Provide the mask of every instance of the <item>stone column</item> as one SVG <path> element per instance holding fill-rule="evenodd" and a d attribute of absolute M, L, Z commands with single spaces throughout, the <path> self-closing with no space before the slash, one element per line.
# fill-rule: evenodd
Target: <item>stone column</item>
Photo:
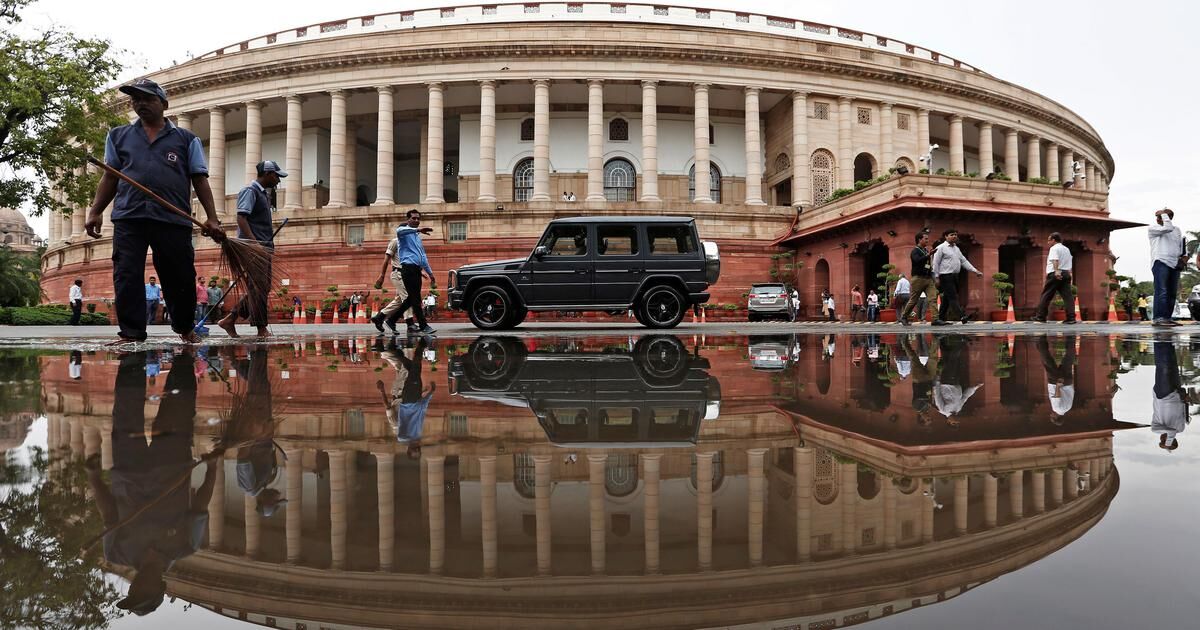
<path fill-rule="evenodd" d="M 1032 134 L 1027 141 L 1027 179 L 1041 178 L 1041 158 L 1040 137 Z"/>
<path fill-rule="evenodd" d="M 444 97 L 444 84 L 437 82 L 432 82 L 427 85 L 428 93 L 428 116 L 426 140 L 425 178 L 425 186 L 426 190 L 424 203 L 443 203 L 444 140 L 444 117 L 443 113 Z"/>
<path fill-rule="evenodd" d="M 1053 506 L 1059 506 L 1063 504 L 1064 480 L 1064 474 L 1062 468 L 1057 468 L 1051 471 L 1050 492 L 1050 499 Z"/>
<path fill-rule="evenodd" d="M 331 552 L 331 568 L 335 570 L 344 570 L 346 566 L 346 552 L 348 517 L 346 510 L 347 498 L 346 467 L 347 451 L 336 450 L 327 452 L 330 478 L 330 530 Z"/>
<path fill-rule="evenodd" d="M 1019 519 L 1024 517 L 1024 498 L 1023 494 L 1024 486 L 1024 470 L 1016 470 L 1011 473 L 1010 478 L 1009 490 L 1010 506 L 1014 519 Z"/>
<path fill-rule="evenodd" d="M 286 513 L 285 531 L 286 537 L 286 559 L 288 564 L 297 564 L 301 561 L 303 536 L 302 531 L 303 473 L 303 451 L 299 449 L 289 449 L 284 452 L 286 459 L 285 467 L 286 489 L 287 503 L 285 507 Z"/>
<path fill-rule="evenodd" d="M 176 124 L 179 128 L 191 131 L 194 121 L 194 114 L 187 112 L 183 112 L 176 115 Z"/>
<path fill-rule="evenodd" d="M 358 181 L 357 164 L 357 126 L 353 124 L 347 124 L 347 135 L 345 165 L 346 177 L 345 176 L 346 187 L 346 191 L 345 195 L 347 206 L 354 207 L 358 205 L 357 198 L 357 185 Z"/>
<path fill-rule="evenodd" d="M 1061 181 L 1060 172 L 1060 167 L 1059 148 L 1057 144 L 1053 142 L 1047 143 L 1046 158 L 1046 171 L 1045 176 L 1049 182 Z"/>
<path fill-rule="evenodd" d="M 245 147 L 244 186 L 258 177 L 256 166 L 262 159 L 262 105 L 260 101 L 252 100 L 246 102 L 246 126 Z"/>
<path fill-rule="evenodd" d="M 289 176 L 285 181 L 285 209 L 292 210 L 297 210 L 303 207 L 303 107 L 304 97 L 295 94 L 287 96 L 286 147 L 285 151 L 286 161 L 285 169 L 289 172 Z"/>
<path fill-rule="evenodd" d="M 917 156 L 923 156 L 928 152 L 932 142 L 931 142 L 929 121 L 930 111 L 922 108 L 917 110 Z M 934 170 L 932 160 L 924 166 L 932 173 Z"/>
<path fill-rule="evenodd" d="M 642 119 L 641 123 L 642 135 L 642 193 L 639 201 L 646 202 L 655 202 L 660 201 L 658 190 L 658 174 L 657 151 L 658 142 L 657 119 L 657 81 L 642 81 Z"/>
<path fill-rule="evenodd" d="M 497 506 L 496 455 L 478 457 L 480 468 L 481 533 L 483 569 L 484 577 L 491 578 L 496 576 L 498 564 Z"/>
<path fill-rule="evenodd" d="M 853 462 L 839 463 L 841 486 L 837 500 L 841 507 L 842 515 L 842 550 L 845 555 L 852 555 L 856 553 L 860 537 L 857 519 L 858 498 L 857 489 L 857 463 Z"/>
<path fill-rule="evenodd" d="M 764 465 L 767 448 L 755 448 L 747 450 L 748 462 L 748 554 L 750 566 L 761 566 L 763 559 L 763 539 L 765 516 L 765 478 Z"/>
<path fill-rule="evenodd" d="M 893 103 L 883 101 L 880 105 L 880 144 L 881 148 L 880 167 L 881 173 L 887 173 L 889 169 L 895 166 L 896 158 L 894 150 L 894 141 L 893 137 L 895 127 L 893 109 Z"/>
<path fill-rule="evenodd" d="M 244 521 L 245 531 L 245 557 L 252 559 L 257 559 L 259 555 L 261 535 L 261 518 L 256 508 L 256 498 L 249 495 L 243 494 Z"/>
<path fill-rule="evenodd" d="M 792 205 L 798 209 L 803 205 L 811 205 L 812 199 L 810 176 L 810 154 L 808 148 L 807 117 L 807 92 L 792 92 L 793 118 L 792 145 Z"/>
<path fill-rule="evenodd" d="M 891 477 L 881 477 L 883 499 L 884 503 L 884 514 L 883 543 L 885 549 L 892 549 L 896 547 L 898 538 L 897 531 L 897 489 Z"/>
<path fill-rule="evenodd" d="M 538 575 L 547 576 L 551 574 L 552 568 L 552 540 L 550 490 L 552 457 L 544 455 L 534 455 L 533 459 L 535 468 L 535 500 L 536 554 L 538 570 Z"/>
<path fill-rule="evenodd" d="M 998 517 L 998 480 L 993 474 L 989 473 L 984 475 L 984 523 L 986 528 L 992 528 L 997 525 Z"/>
<path fill-rule="evenodd" d="M 993 127 L 991 122 L 981 122 L 979 125 L 980 134 L 979 147 L 980 175 L 985 177 L 995 170 L 994 162 L 993 133 Z"/>
<path fill-rule="evenodd" d="M 710 153 L 709 130 L 709 84 L 695 84 L 693 88 L 694 94 L 694 166 L 695 170 L 694 181 L 695 192 L 693 201 L 698 204 L 709 203 L 715 203 L 710 194 L 711 183 L 710 178 Z"/>
<path fill-rule="evenodd" d="M 1081 491 L 1085 493 L 1090 492 L 1093 486 L 1091 475 L 1092 473 L 1091 460 L 1084 460 L 1075 463 L 1080 474 L 1079 475 L 1083 480 Z"/>
<path fill-rule="evenodd" d="M 480 168 L 479 191 L 477 201 L 484 202 L 496 202 L 496 82 L 492 80 L 483 80 L 479 82 L 481 90 L 480 133 L 480 154 L 479 158 Z"/>
<path fill-rule="evenodd" d="M 954 492 L 954 507 L 955 529 L 957 534 L 961 535 L 966 533 L 968 529 L 969 485 L 969 479 L 964 475 L 955 478 L 953 482 Z"/>
<path fill-rule="evenodd" d="M 209 518 L 208 524 L 209 538 L 208 547 L 213 550 L 219 551 L 223 545 L 224 521 L 225 513 L 224 507 L 225 501 L 225 484 L 224 457 L 219 457 L 210 464 L 216 466 L 213 490 L 208 506 Z"/>
<path fill-rule="evenodd" d="M 852 104 L 853 98 L 845 96 L 838 98 L 839 109 L 838 115 L 838 158 L 837 179 L 839 188 L 852 188 L 854 184 L 854 157 L 852 139 L 853 119 Z"/>
<path fill-rule="evenodd" d="M 1096 185 L 1096 171 L 1093 163 L 1087 163 L 1085 169 L 1086 180 L 1085 181 L 1085 189 L 1088 191 L 1097 191 L 1098 189 Z"/>
<path fill-rule="evenodd" d="M 797 560 L 802 562 L 811 559 L 812 503 L 812 486 L 814 470 L 814 453 L 812 447 L 794 447 L 793 452 L 793 472 L 795 480 L 796 514 L 796 536 Z"/>
<path fill-rule="evenodd" d="M 106 471 L 112 469 L 113 465 L 112 420 L 107 420 L 103 423 L 100 435 L 100 441 L 101 469 Z"/>
<path fill-rule="evenodd" d="M 587 193 L 585 201 L 597 203 L 601 203 L 605 201 L 603 181 L 603 158 L 604 142 L 603 123 L 604 103 L 603 82 L 599 80 L 588 80 L 588 149 L 587 153 L 588 163 Z"/>
<path fill-rule="evenodd" d="M 694 454 L 696 459 L 697 500 L 698 566 L 700 570 L 708 571 L 712 568 L 713 522 L 712 515 L 712 487 L 714 452 L 698 453 Z"/>
<path fill-rule="evenodd" d="M 84 452 L 84 459 L 100 454 L 101 442 L 100 429 L 94 426 L 86 426 L 83 430 Z"/>
<path fill-rule="evenodd" d="M 660 474 L 661 454 L 641 454 L 640 458 L 642 462 L 644 486 L 643 492 L 644 502 L 644 519 L 645 573 L 649 575 L 658 574 L 660 566 L 660 526 L 659 513 L 660 491 Z"/>
<path fill-rule="evenodd" d="M 85 239 L 86 206 L 79 204 L 71 204 L 72 209 L 72 213 L 70 217 L 71 229 L 71 241 L 79 241 Z M 77 178 L 83 176 L 86 172 L 86 167 L 80 167 L 75 169 L 75 174 Z M 110 220 L 105 223 L 111 223 Z"/>
<path fill-rule="evenodd" d="M 329 200 L 327 207 L 338 208 L 347 206 L 346 189 L 347 115 L 346 111 L 347 99 L 346 93 L 340 90 L 330 91 L 331 99 L 330 148 L 329 165 L 330 178 L 329 185 Z"/>
<path fill-rule="evenodd" d="M 73 229 L 72 216 L 60 213 L 57 217 L 59 223 L 62 242 L 70 242 Z M 66 204 L 68 209 L 71 209 L 71 204 L 67 200 L 64 192 L 64 204 Z M 112 225 L 111 220 L 107 220 L 104 225 L 108 227 Z M 111 219 L 111 211 L 109 215 Z"/>
<path fill-rule="evenodd" d="M 1033 471 L 1031 479 L 1032 483 L 1032 509 L 1035 514 L 1040 514 L 1045 512 L 1045 500 L 1046 496 L 1045 489 L 1045 473 L 1040 471 Z"/>
<path fill-rule="evenodd" d="M 83 459 L 85 455 L 85 444 L 82 418 L 70 419 L 70 448 L 72 459 Z"/>
<path fill-rule="evenodd" d="M 56 212 L 52 212 L 48 214 L 49 247 L 57 245 L 61 239 L 60 221 Z M 59 201 L 59 190 L 53 190 L 51 196 L 54 201 Z"/>
<path fill-rule="evenodd" d="M 423 457 L 423 461 L 427 467 L 427 483 L 426 488 L 429 506 L 429 570 L 432 575 L 439 575 L 444 571 L 445 549 L 445 515 L 444 472 L 445 456 Z"/>
<path fill-rule="evenodd" d="M 934 540 L 934 520 L 936 504 L 935 498 L 930 496 L 926 498 L 922 512 L 922 542 L 927 544 Z M 933 483 L 923 480 L 921 484 L 922 495 L 930 495 L 933 491 Z"/>
<path fill-rule="evenodd" d="M 373 205 L 394 205 L 394 118 L 393 87 L 380 85 L 377 89 L 378 97 L 376 187 L 376 198 Z M 494 130 L 494 112 L 493 114 L 493 132 Z"/>
<path fill-rule="evenodd" d="M 1079 493 L 1078 482 L 1078 473 L 1076 470 L 1068 468 L 1064 473 L 1065 480 L 1064 487 L 1068 499 L 1073 499 L 1077 498 Z"/>
<path fill-rule="evenodd" d="M 385 572 L 392 570 L 395 546 L 395 526 L 394 463 L 395 455 L 391 453 L 376 452 L 375 456 L 376 462 L 376 477 L 378 513 L 378 542 L 379 570 Z"/>
<path fill-rule="evenodd" d="M 602 454 L 588 454 L 589 485 L 589 509 L 591 564 L 593 574 L 601 575 L 605 572 L 606 558 L 606 542 L 604 492 L 605 465 L 607 461 L 607 456 Z"/>
<path fill-rule="evenodd" d="M 744 92 L 745 132 L 746 172 L 746 205 L 766 205 L 762 197 L 762 174 L 763 168 L 760 129 L 760 88 L 754 87 L 747 87 Z"/>
<path fill-rule="evenodd" d="M 546 79 L 534 80 L 534 177 L 531 201 L 551 201 L 550 188 L 550 143 L 550 81 Z"/>
<path fill-rule="evenodd" d="M 949 117 L 949 141 L 950 165 L 948 170 L 960 173 L 965 173 L 965 163 L 963 133 L 963 119 L 960 115 L 954 114 Z"/>
<path fill-rule="evenodd" d="M 1005 132 L 1005 163 L 1004 172 L 1014 181 L 1021 181 L 1019 170 L 1019 138 L 1017 130 L 1009 128 Z"/>
<path fill-rule="evenodd" d="M 1072 165 L 1074 161 L 1074 155 L 1072 150 L 1065 148 L 1061 148 L 1060 175 L 1060 179 L 1064 184 L 1069 181 L 1073 181 L 1073 176 Z"/>

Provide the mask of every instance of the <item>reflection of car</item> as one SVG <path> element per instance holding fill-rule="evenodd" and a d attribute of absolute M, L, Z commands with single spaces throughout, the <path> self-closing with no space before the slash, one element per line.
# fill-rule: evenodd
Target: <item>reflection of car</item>
<path fill-rule="evenodd" d="M 700 241 L 694 218 L 686 217 L 567 217 L 551 221 L 532 253 L 526 258 L 465 265 L 449 273 L 449 308 L 466 310 L 474 326 L 489 330 L 509 329 L 522 323 L 528 311 L 578 311 L 633 312 L 639 322 L 650 328 L 673 328 L 683 319 L 688 308 L 708 301 L 707 288 L 720 278 L 720 258 L 716 243 Z"/>
<path fill-rule="evenodd" d="M 748 317 L 751 322 L 774 318 L 792 321 L 794 313 L 790 288 L 782 283 L 757 283 L 752 286 L 747 298 Z"/>
<path fill-rule="evenodd" d="M 707 359 L 690 354 L 680 340 L 673 336 L 653 336 L 640 339 L 632 350 L 561 352 L 526 349 L 520 339 L 509 337 L 484 337 L 473 342 L 467 352 L 450 359 L 450 393 L 472 399 L 531 408 L 553 444 L 580 446 L 614 444 L 694 444 L 702 420 L 714 420 L 719 416 L 720 388 L 717 379 L 709 375 Z"/>
<path fill-rule="evenodd" d="M 794 342 L 791 336 L 751 336 L 748 347 L 748 353 L 753 369 L 768 371 L 773 371 L 785 369 L 792 358 Z"/>
<path fill-rule="evenodd" d="M 1183 316 L 1184 317 L 1189 317 L 1193 320 L 1200 321 L 1200 285 L 1196 285 L 1191 291 L 1186 302 L 1186 306 L 1187 310 Z"/>

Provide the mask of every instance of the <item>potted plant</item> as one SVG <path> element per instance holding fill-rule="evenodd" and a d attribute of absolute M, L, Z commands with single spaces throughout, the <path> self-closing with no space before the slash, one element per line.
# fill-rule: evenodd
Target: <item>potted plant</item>
<path fill-rule="evenodd" d="M 1006 321 L 1007 317 L 1007 313 L 1008 301 L 1013 294 L 1014 285 L 1009 275 L 1005 273 L 996 273 L 992 275 L 992 286 L 995 292 L 996 298 L 996 304 L 1000 309 L 991 311 L 989 319 L 992 321 Z"/>
<path fill-rule="evenodd" d="M 1053 304 L 1054 312 L 1050 315 L 1054 321 L 1064 321 L 1066 317 L 1065 306 L 1061 296 L 1056 296 L 1052 304 Z M 1072 284 L 1071 287 L 1071 294 L 1073 297 L 1077 295 L 1078 289 L 1076 285 Z M 1083 315 L 1081 312 L 1076 314 L 1076 320 L 1083 319 Z"/>
<path fill-rule="evenodd" d="M 895 308 L 889 308 L 892 288 L 898 281 L 900 277 L 897 271 L 897 266 L 889 263 L 884 265 L 881 271 L 876 274 L 877 280 L 881 283 L 877 287 L 880 298 L 880 321 L 887 322 L 896 322 L 896 313 Z"/>

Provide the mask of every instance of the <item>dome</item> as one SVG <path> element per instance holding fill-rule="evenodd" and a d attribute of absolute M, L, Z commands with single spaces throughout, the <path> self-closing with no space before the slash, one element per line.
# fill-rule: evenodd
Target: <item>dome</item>
<path fill-rule="evenodd" d="M 17 210 L 5 207 L 0 207 L 0 246 L 9 246 L 18 251 L 27 252 L 33 251 L 37 248 L 34 242 L 36 235 L 23 214 Z"/>
<path fill-rule="evenodd" d="M 29 230 L 28 222 L 26 218 L 20 211 L 10 208 L 4 207 L 0 207 L 0 225 L 12 231 L 12 227 L 16 227 L 21 231 Z"/>

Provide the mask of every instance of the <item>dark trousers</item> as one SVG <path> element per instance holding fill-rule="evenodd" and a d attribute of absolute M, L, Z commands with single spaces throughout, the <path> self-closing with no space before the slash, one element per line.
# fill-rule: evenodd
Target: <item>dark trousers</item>
<path fill-rule="evenodd" d="M 190 228 L 147 219 L 122 219 L 114 222 L 112 261 L 115 301 L 120 337 L 133 340 L 145 340 L 148 315 L 148 302 L 145 298 L 144 279 L 147 249 L 153 249 L 152 260 L 161 285 L 172 328 L 176 333 L 185 334 L 193 329 L 196 302 L 194 256 Z"/>
<path fill-rule="evenodd" d="M 1173 318 L 1174 308 L 1178 291 L 1180 272 L 1175 268 L 1160 261 L 1154 261 L 1152 268 L 1152 272 L 1154 284 L 1153 309 L 1153 318 L 1157 320 L 1164 319 L 1169 320 Z"/>
<path fill-rule="evenodd" d="M 153 439 L 148 445 L 145 435 L 145 409 L 147 397 L 146 353 L 132 353 L 121 358 L 114 385 L 112 444 L 114 469 L 122 471 L 147 471 L 162 467 L 187 467 L 192 461 L 192 441 L 196 404 L 196 381 L 193 370 L 195 360 L 188 354 L 175 354 L 163 391 L 172 393 L 163 395 L 152 425 Z"/>
<path fill-rule="evenodd" d="M 71 308 L 72 314 L 69 321 L 70 325 L 76 326 L 80 324 L 83 305 L 82 301 L 76 300 L 71 302 Z"/>
<path fill-rule="evenodd" d="M 427 325 L 422 304 L 421 294 L 422 290 L 422 280 L 421 269 L 418 265 L 402 264 L 401 269 L 401 275 L 403 283 L 408 294 L 406 299 L 392 316 L 391 321 L 394 323 L 404 311 L 410 308 L 418 326 L 423 328 Z"/>
<path fill-rule="evenodd" d="M 1064 385 L 1072 385 L 1074 381 L 1073 376 L 1076 357 L 1075 352 L 1075 336 L 1067 336 L 1065 345 L 1066 351 L 1061 363 L 1057 363 L 1054 359 L 1050 349 L 1047 337 L 1042 336 L 1037 339 L 1037 347 L 1046 375 L 1047 382 L 1052 384 L 1062 381 Z"/>
<path fill-rule="evenodd" d="M 1067 321 L 1074 321 L 1076 317 L 1074 306 L 1074 298 L 1071 291 L 1071 275 L 1069 271 L 1063 271 L 1059 279 L 1053 273 L 1047 274 L 1039 303 L 1035 313 L 1036 318 L 1045 319 L 1052 301 L 1056 295 L 1060 296 L 1064 303 Z"/>
<path fill-rule="evenodd" d="M 1155 379 L 1153 390 L 1156 399 L 1162 399 L 1173 393 L 1182 389 L 1182 376 L 1178 366 L 1178 361 L 1174 345 L 1168 341 L 1154 341 Z"/>
<path fill-rule="evenodd" d="M 938 319 L 945 321 L 961 318 L 964 311 L 959 304 L 958 297 L 958 274 L 941 274 L 939 277 L 939 289 L 942 295 L 942 299 L 938 314 Z"/>

